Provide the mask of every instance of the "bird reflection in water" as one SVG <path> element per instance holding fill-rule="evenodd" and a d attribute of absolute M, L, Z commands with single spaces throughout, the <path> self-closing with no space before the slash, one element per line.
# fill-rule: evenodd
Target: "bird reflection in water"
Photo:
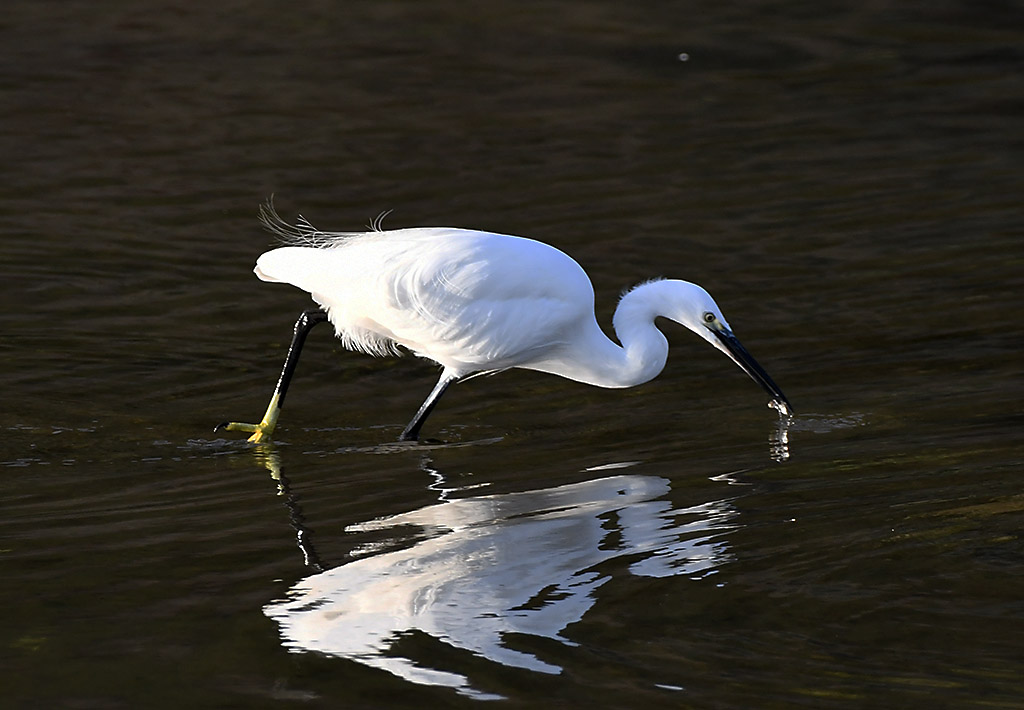
<path fill-rule="evenodd" d="M 346 658 L 418 684 L 450 687 L 463 694 L 481 699 L 499 697 L 476 690 L 466 675 L 430 667 L 428 658 L 402 657 L 397 641 L 419 632 L 450 646 L 506 666 L 550 674 L 562 672 L 557 664 L 512 647 L 515 635 L 531 635 L 574 645 L 561 634 L 567 626 L 580 620 L 596 602 L 596 590 L 612 578 L 598 566 L 615 558 L 630 558 L 628 572 L 642 577 L 705 576 L 731 559 L 723 533 L 735 527 L 736 511 L 726 499 L 678 509 L 667 498 L 670 482 L 657 476 L 620 475 L 539 490 L 451 499 L 443 489 L 440 502 L 412 511 L 349 526 L 347 532 L 374 534 L 378 541 L 353 550 L 351 561 L 325 570 L 309 543 L 296 502 L 278 468 L 277 479 L 287 499 L 304 557 L 318 573 L 296 582 L 285 599 L 267 605 L 263 612 L 278 623 L 283 645 L 293 652 L 309 651 Z M 381 544 L 379 535 L 393 533 L 393 544 Z M 425 466 L 438 480 L 442 475 Z"/>

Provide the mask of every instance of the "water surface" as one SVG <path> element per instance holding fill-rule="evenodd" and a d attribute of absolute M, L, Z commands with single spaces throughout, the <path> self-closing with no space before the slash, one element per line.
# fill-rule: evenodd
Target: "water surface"
<path fill-rule="evenodd" d="M 0 20 L 0 233 L 0 392 L 1 601 L 0 692 L 5 707 L 479 707 L 479 703 L 618 707 L 1020 707 L 1024 705 L 1021 458 L 1022 141 L 1024 15 L 1013 5 L 946 2 L 916 10 L 885 3 L 861 7 L 586 3 L 318 3 L 288 10 L 266 3 L 15 2 Z M 268 195 L 288 219 L 300 213 L 325 229 L 356 229 L 389 208 L 385 226 L 455 225 L 542 238 L 571 254 L 591 273 L 605 326 L 621 289 L 656 275 L 698 281 L 714 295 L 740 337 L 792 400 L 797 416 L 784 427 L 746 376 L 687 332 L 665 328 L 673 349 L 664 375 L 637 389 L 609 392 L 534 373 L 511 372 L 454 386 L 426 426 L 426 446 L 391 445 L 436 379 L 429 363 L 346 354 L 322 331 L 311 336 L 273 447 L 254 448 L 211 427 L 262 413 L 305 294 L 255 280 L 250 266 L 271 241 L 254 218 Z"/>

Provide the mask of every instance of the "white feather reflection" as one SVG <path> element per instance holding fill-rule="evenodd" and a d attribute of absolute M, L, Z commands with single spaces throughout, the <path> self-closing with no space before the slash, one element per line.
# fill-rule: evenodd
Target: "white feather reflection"
<path fill-rule="evenodd" d="M 561 667 L 506 645 L 508 634 L 528 634 L 572 644 L 560 634 L 568 625 L 580 620 L 595 602 L 594 591 L 611 578 L 595 567 L 619 557 L 637 558 L 627 567 L 632 574 L 657 577 L 708 574 L 730 558 L 722 534 L 736 513 L 726 500 L 675 510 L 669 501 L 659 499 L 670 491 L 668 481 L 659 477 L 622 475 L 543 490 L 451 500 L 399 515 L 351 526 L 352 531 L 394 531 L 395 538 L 408 539 L 411 529 L 425 536 L 410 547 L 380 553 L 380 542 L 355 551 L 356 560 L 306 578 L 292 588 L 289 599 L 265 606 L 265 614 L 279 623 L 284 645 L 294 651 L 313 651 L 344 657 L 391 673 L 414 683 L 449 686 L 474 697 L 493 697 L 474 691 L 465 675 L 425 667 L 421 661 L 396 656 L 393 643 L 406 632 L 420 631 L 455 648 L 463 649 L 500 664 L 546 673 L 560 673 Z"/>

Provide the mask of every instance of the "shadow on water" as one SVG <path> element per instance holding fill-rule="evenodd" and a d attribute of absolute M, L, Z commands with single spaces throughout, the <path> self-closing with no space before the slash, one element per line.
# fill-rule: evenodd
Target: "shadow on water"
<path fill-rule="evenodd" d="M 315 548 L 300 501 L 282 471 L 280 457 L 269 445 L 255 452 L 275 480 L 286 505 L 304 564 L 315 573 L 293 584 L 286 598 L 264 606 L 264 613 L 278 624 L 282 644 L 292 652 L 312 652 L 348 659 L 422 685 L 448 687 L 476 699 L 501 699 L 499 695 L 478 690 L 467 671 L 438 668 L 422 645 L 402 643 L 416 635 L 504 666 L 547 674 L 561 674 L 562 666 L 521 649 L 523 638 L 533 637 L 575 646 L 562 632 L 570 625 L 581 620 L 596 603 L 595 591 L 611 579 L 608 562 L 619 561 L 631 576 L 706 578 L 732 559 L 725 535 L 738 526 L 730 497 L 677 509 L 670 500 L 670 481 L 655 475 L 617 475 L 547 488 L 502 494 L 459 497 L 468 487 L 452 487 L 426 454 L 419 467 L 435 480 L 427 488 L 437 492 L 438 502 L 402 513 L 348 525 L 344 532 L 357 536 L 369 533 L 373 540 L 357 543 L 340 564 L 322 559 Z"/>

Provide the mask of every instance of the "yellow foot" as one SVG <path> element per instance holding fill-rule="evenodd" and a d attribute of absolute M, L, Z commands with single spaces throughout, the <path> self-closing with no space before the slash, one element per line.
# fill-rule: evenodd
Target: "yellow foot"
<path fill-rule="evenodd" d="M 217 426 L 214 431 L 238 431 L 251 433 L 248 442 L 255 443 L 269 441 L 271 435 L 276 427 L 276 423 L 280 414 L 279 395 L 275 393 L 263 419 L 259 424 L 251 424 L 239 422 L 226 422 Z"/>
<path fill-rule="evenodd" d="M 237 422 L 226 422 L 216 426 L 215 431 L 238 431 L 252 433 L 248 440 L 250 442 L 256 443 L 269 440 L 273 429 L 273 426 L 268 427 L 263 424 L 253 424 Z"/>

